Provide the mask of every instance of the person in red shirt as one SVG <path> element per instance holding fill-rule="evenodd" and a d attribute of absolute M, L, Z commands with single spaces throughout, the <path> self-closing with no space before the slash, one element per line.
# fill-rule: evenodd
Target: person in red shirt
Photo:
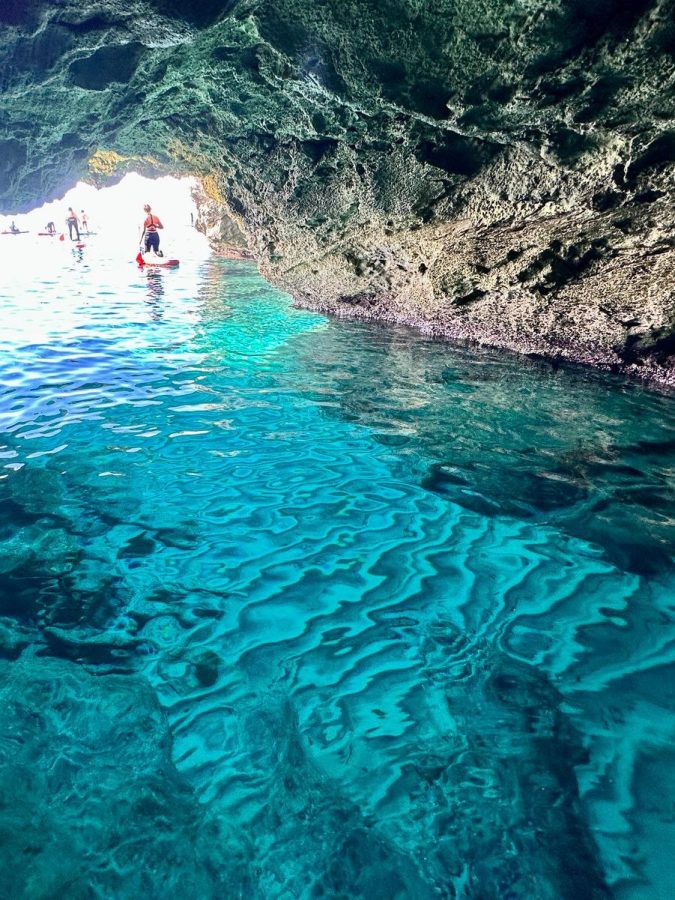
<path fill-rule="evenodd" d="M 163 229 L 163 225 L 159 217 L 153 214 L 149 204 L 144 204 L 144 210 L 146 217 L 143 224 L 143 231 L 141 240 L 144 242 L 145 253 L 149 253 L 151 249 L 159 256 L 163 256 L 163 253 L 159 250 L 160 238 L 158 230 Z"/>

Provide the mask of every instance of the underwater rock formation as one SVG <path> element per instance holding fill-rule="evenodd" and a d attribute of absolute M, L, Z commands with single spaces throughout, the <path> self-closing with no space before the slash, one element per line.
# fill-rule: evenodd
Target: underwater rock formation
<path fill-rule="evenodd" d="M 0 894 L 11 898 L 113 896 L 124 897 L 157 896 L 160 889 L 167 896 L 251 896 L 251 887 L 221 825 L 209 818 L 171 762 L 171 743 L 165 718 L 153 692 L 142 679 L 113 676 L 101 679 L 68 662 L 25 655 L 18 663 L 0 663 L 0 696 L 4 710 L 0 727 L 0 803 L 3 813 L 0 829 Z"/>
<path fill-rule="evenodd" d="M 202 175 L 207 193 L 236 217 L 265 275 L 291 292 L 301 304 L 338 314 L 413 323 L 437 334 L 469 338 L 527 352 L 627 368 L 668 380 L 675 350 L 674 240 L 672 233 L 675 152 L 673 66 L 675 6 L 672 0 L 542 0 L 529 4 L 475 0 L 353 0 L 318 4 L 300 0 L 206 0 L 196 3 L 131 0 L 123 5 L 70 0 L 9 0 L 0 11 L 3 41 L 0 50 L 0 207 L 14 213 L 56 194 L 87 172 L 102 183 L 130 167 L 147 173 L 183 171 Z"/>

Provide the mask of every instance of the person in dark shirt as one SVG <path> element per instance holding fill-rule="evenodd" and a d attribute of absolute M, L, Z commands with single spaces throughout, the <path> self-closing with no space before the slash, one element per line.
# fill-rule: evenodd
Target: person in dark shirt
<path fill-rule="evenodd" d="M 78 242 L 80 240 L 79 219 L 71 206 L 68 210 L 68 214 L 66 220 L 68 226 L 70 239 L 73 240 L 73 231 L 75 234 L 75 238 Z"/>

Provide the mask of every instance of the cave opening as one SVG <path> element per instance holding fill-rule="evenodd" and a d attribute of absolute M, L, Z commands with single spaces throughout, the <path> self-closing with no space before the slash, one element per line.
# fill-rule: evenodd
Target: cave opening
<path fill-rule="evenodd" d="M 205 195 L 200 181 L 195 178 L 167 176 L 153 179 L 134 173 L 128 173 L 116 184 L 98 188 L 89 183 L 79 182 L 59 198 L 50 200 L 26 213 L 2 218 L 0 230 L 7 233 L 14 226 L 18 232 L 10 246 L 10 235 L 5 235 L 5 251 L 11 250 L 13 257 L 26 257 L 45 252 L 52 243 L 43 239 L 49 237 L 52 224 L 57 244 L 63 234 L 66 243 L 70 238 L 67 222 L 69 208 L 77 215 L 79 232 L 84 240 L 91 238 L 114 254 L 123 253 L 131 259 L 138 248 L 146 202 L 163 221 L 165 241 L 172 249 L 189 248 L 190 255 L 199 255 L 208 249 L 208 223 L 203 223 Z"/>

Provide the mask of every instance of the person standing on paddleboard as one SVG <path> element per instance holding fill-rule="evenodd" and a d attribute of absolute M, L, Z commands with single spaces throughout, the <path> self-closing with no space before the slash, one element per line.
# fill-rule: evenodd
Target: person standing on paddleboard
<path fill-rule="evenodd" d="M 81 209 L 81 216 L 82 230 L 88 234 L 89 234 L 89 224 L 88 217 L 85 211 Z"/>
<path fill-rule="evenodd" d="M 75 238 L 79 243 L 80 239 L 79 219 L 71 206 L 68 210 L 68 215 L 66 219 L 66 222 L 68 226 L 70 239 L 73 240 L 73 230 L 75 233 Z"/>
<path fill-rule="evenodd" d="M 151 249 L 157 256 L 163 256 L 163 253 L 159 250 L 160 238 L 158 230 L 163 229 L 163 225 L 159 217 L 153 214 L 149 204 L 144 204 L 144 211 L 146 215 L 142 228 L 143 229 L 141 240 L 144 244 L 145 253 L 149 253 Z"/>

